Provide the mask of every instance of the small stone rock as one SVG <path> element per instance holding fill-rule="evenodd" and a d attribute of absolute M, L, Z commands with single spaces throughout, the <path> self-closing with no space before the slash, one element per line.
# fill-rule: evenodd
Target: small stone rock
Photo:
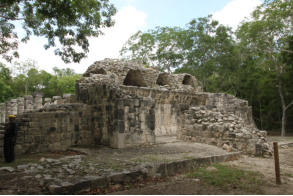
<path fill-rule="evenodd" d="M 289 145 L 282 145 L 281 148 L 286 149 L 290 148 L 287 146 Z"/>
<path fill-rule="evenodd" d="M 76 172 L 70 169 L 66 168 L 65 170 L 71 175 L 75 173 Z"/>
<path fill-rule="evenodd" d="M 19 170 L 24 170 L 28 168 L 30 166 L 28 165 L 18 165 L 17 168 Z"/>
<path fill-rule="evenodd" d="M 224 144 L 222 148 L 228 152 L 232 152 L 233 149 L 232 146 L 225 144 Z"/>
<path fill-rule="evenodd" d="M 192 181 L 196 182 L 200 182 L 200 179 L 192 179 Z"/>
<path fill-rule="evenodd" d="M 11 167 L 2 167 L 1 166 L 0 171 L 4 171 L 13 172 L 15 171 L 15 169 Z"/>
<path fill-rule="evenodd" d="M 24 176 L 20 179 L 25 180 L 27 180 L 33 177 L 31 176 Z"/>
<path fill-rule="evenodd" d="M 48 180 L 52 179 L 51 175 L 44 175 L 44 179 L 47 180 Z"/>
<path fill-rule="evenodd" d="M 42 176 L 39 174 L 38 173 L 35 177 L 35 178 L 40 179 Z"/>
<path fill-rule="evenodd" d="M 218 169 L 212 166 L 210 166 L 205 169 L 208 171 L 218 171 Z"/>
<path fill-rule="evenodd" d="M 68 186 L 72 186 L 74 184 L 67 182 L 61 182 L 61 186 L 64 187 Z"/>
<path fill-rule="evenodd" d="M 38 164 L 37 169 L 42 170 L 44 169 L 44 167 L 40 165 L 39 166 Z"/>
<path fill-rule="evenodd" d="M 39 184 L 40 186 L 44 186 L 45 184 L 45 183 L 44 179 L 39 179 Z"/>
<path fill-rule="evenodd" d="M 52 184 L 54 185 L 49 185 L 49 187 L 48 188 L 51 193 L 55 193 L 57 191 L 55 190 L 61 187 L 57 185 Z"/>
<path fill-rule="evenodd" d="M 119 190 L 122 186 L 121 184 L 116 184 L 111 187 L 111 188 L 115 190 Z"/>
<path fill-rule="evenodd" d="M 53 159 L 48 158 L 44 160 L 47 161 L 45 162 L 52 163 L 56 161 Z"/>

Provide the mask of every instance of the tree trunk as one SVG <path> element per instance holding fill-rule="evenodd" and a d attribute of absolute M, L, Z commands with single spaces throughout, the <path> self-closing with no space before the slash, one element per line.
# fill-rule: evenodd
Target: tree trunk
<path fill-rule="evenodd" d="M 261 130 L 263 130 L 263 126 L 262 115 L 262 105 L 260 100 L 258 100 L 259 104 L 259 114 L 260 122 Z"/>
<path fill-rule="evenodd" d="M 282 125 L 281 136 L 284 137 L 285 137 L 286 133 L 285 131 L 286 125 L 286 108 L 283 108 L 282 106 Z"/>
<path fill-rule="evenodd" d="M 282 82 L 279 78 L 279 94 L 281 99 L 282 109 L 282 124 L 281 135 L 283 138 L 286 134 L 286 111 L 293 105 L 293 101 L 286 106 L 285 100 L 282 88 L 283 86 L 282 87 Z"/>
<path fill-rule="evenodd" d="M 282 109 L 282 121 L 281 136 L 284 137 L 286 133 L 285 129 L 286 127 L 285 128 L 286 124 L 286 108 L 287 110 L 285 100 L 283 92 L 283 88 L 281 78 L 279 78 L 279 86 L 278 84 L 279 95 L 281 99 Z"/>

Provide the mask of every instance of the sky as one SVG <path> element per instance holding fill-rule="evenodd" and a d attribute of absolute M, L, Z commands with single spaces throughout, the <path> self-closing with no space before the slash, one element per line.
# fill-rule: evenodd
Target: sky
<path fill-rule="evenodd" d="M 19 62 L 23 62 L 29 59 L 33 60 L 37 62 L 37 67 L 51 73 L 53 67 L 64 68 L 68 67 L 73 69 L 78 73 L 84 73 L 88 67 L 96 61 L 108 58 L 119 58 L 119 52 L 123 45 L 131 35 L 135 34 L 138 30 L 145 31 L 155 28 L 157 26 L 167 26 L 171 27 L 178 26 L 183 27 L 194 18 L 205 17 L 212 13 L 214 19 L 218 20 L 222 24 L 230 26 L 235 30 L 237 26 L 245 17 L 249 17 L 251 12 L 255 9 L 256 6 L 261 4 L 262 0 L 109 0 L 114 4 L 118 11 L 114 18 L 116 24 L 112 27 L 104 30 L 104 35 L 97 38 L 89 38 L 90 47 L 90 51 L 87 58 L 78 63 L 65 64 L 60 57 L 54 55 L 54 49 L 45 50 L 43 46 L 46 42 L 46 39 L 33 36 L 26 44 L 22 43 L 19 46 L 20 59 L 15 59 Z M 13 65 L 0 60 L 12 68 Z"/>

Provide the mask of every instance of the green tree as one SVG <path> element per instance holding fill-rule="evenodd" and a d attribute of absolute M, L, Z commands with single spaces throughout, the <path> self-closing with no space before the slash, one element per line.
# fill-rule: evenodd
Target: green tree
<path fill-rule="evenodd" d="M 139 60 L 146 64 L 157 67 L 161 70 L 170 72 L 176 68 L 176 72 L 187 72 L 196 76 L 201 82 L 204 89 L 217 91 L 224 86 L 226 86 L 227 91 L 235 93 L 236 89 L 230 89 L 231 84 L 235 81 L 232 77 L 229 81 L 229 84 L 225 84 L 221 83 L 222 86 L 214 86 L 210 89 L 210 80 L 215 80 L 222 81 L 223 78 L 229 78 L 233 76 L 230 73 L 235 71 L 238 62 L 237 53 L 230 28 L 219 24 L 217 21 L 212 20 L 211 15 L 209 17 L 194 19 L 184 28 L 172 27 L 158 27 L 154 30 L 150 30 L 145 33 L 139 32 L 132 36 L 123 47 L 121 51 L 122 57 Z"/>
<path fill-rule="evenodd" d="M 13 96 L 13 92 L 10 85 L 11 85 L 12 79 L 11 73 L 10 71 L 4 64 L 0 63 L 0 102 L 3 102 L 9 98 L 11 98 Z"/>
<path fill-rule="evenodd" d="M 57 47 L 55 54 L 60 56 L 64 62 L 78 62 L 85 57 L 89 50 L 89 46 L 88 37 L 92 36 L 96 37 L 101 34 L 100 28 L 105 27 L 109 27 L 113 25 L 112 17 L 116 12 L 115 7 L 107 0 L 72 0 L 68 1 L 60 0 L 49 0 L 45 1 L 41 0 L 32 0 L 28 1 L 24 0 L 2 0 L 0 3 L 0 54 L 4 58 L 9 61 L 18 56 L 17 50 L 19 41 L 25 42 L 29 39 L 31 35 L 40 36 L 47 38 L 47 44 L 44 46 L 46 50 L 51 47 Z M 23 38 L 19 38 L 19 34 L 15 31 L 15 22 L 20 22 L 25 32 L 25 36 Z"/>
<path fill-rule="evenodd" d="M 37 67 L 37 62 L 30 59 L 23 62 L 15 62 L 13 71 L 16 76 L 15 79 L 14 89 L 20 89 L 15 92 L 19 92 L 19 94 L 17 95 L 21 96 L 31 94 L 29 87 L 30 83 L 31 80 L 35 80 L 37 79 L 32 78 L 36 76 L 29 77 L 29 71 L 31 76 L 34 72 L 38 72 Z M 24 94 L 21 92 L 24 90 Z M 23 90 L 21 90 L 22 88 Z"/>
<path fill-rule="evenodd" d="M 277 88 L 282 109 L 282 126 L 281 135 L 285 137 L 286 121 L 286 113 L 293 104 L 292 90 L 292 82 L 290 85 L 286 80 L 290 74 L 289 69 L 291 65 L 286 62 L 284 56 L 291 54 L 293 51 L 290 45 L 292 37 L 292 21 L 293 1 L 288 1 L 277 0 L 273 1 L 265 1 L 265 3 L 254 11 L 252 21 L 244 22 L 239 29 L 237 35 L 241 42 L 241 46 L 246 47 L 254 54 L 253 57 L 255 59 L 265 72 L 270 72 L 271 77 L 270 81 L 274 81 L 274 84 Z"/>
<path fill-rule="evenodd" d="M 76 80 L 80 79 L 81 75 L 80 74 L 76 74 L 73 69 L 68 68 L 64 69 L 60 69 L 56 67 L 54 67 L 53 70 L 55 74 L 54 75 L 51 79 L 50 78 L 49 85 L 50 89 L 53 89 L 54 94 L 51 95 L 62 95 L 67 93 L 74 94 L 75 92 L 75 84 Z"/>
<path fill-rule="evenodd" d="M 130 37 L 126 44 L 125 43 L 123 47 L 120 52 L 121 56 L 125 58 L 134 59 L 140 61 L 145 64 L 156 67 L 161 70 L 171 72 L 171 69 L 179 66 L 183 59 L 180 42 L 185 38 L 181 36 L 183 36 L 184 30 L 180 28 L 176 27 L 158 27 L 145 33 L 140 31 Z"/>

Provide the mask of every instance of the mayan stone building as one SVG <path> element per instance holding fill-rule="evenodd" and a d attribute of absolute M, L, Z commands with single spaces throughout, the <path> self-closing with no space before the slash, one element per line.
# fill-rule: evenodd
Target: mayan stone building
<path fill-rule="evenodd" d="M 21 126 L 19 131 L 17 149 L 18 153 L 39 152 L 64 150 L 71 146 L 92 146 L 103 145 L 115 148 L 123 148 L 135 146 L 156 144 L 159 138 L 165 136 L 175 136 L 180 139 L 192 142 L 199 142 L 218 146 L 229 151 L 241 151 L 247 154 L 262 155 L 270 154 L 270 149 L 266 139 L 266 132 L 257 129 L 252 118 L 251 108 L 248 102 L 226 94 L 216 94 L 203 92 L 201 87 L 196 78 L 188 74 L 170 74 L 160 72 L 153 68 L 148 68 L 135 62 L 130 61 L 106 60 L 93 63 L 80 80 L 76 82 L 76 94 L 63 101 L 58 100 L 54 103 L 48 103 L 27 112 L 21 104 L 21 112 L 17 114 L 17 119 Z"/>

